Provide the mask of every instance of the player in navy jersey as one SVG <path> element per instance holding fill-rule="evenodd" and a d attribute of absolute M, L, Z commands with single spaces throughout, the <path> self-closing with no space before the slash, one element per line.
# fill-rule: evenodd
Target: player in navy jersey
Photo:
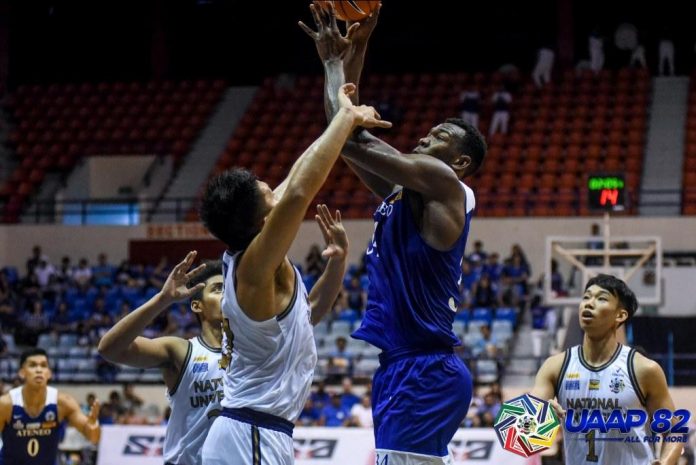
<path fill-rule="evenodd" d="M 56 465 L 57 459 L 60 426 L 64 422 L 75 428 L 94 444 L 99 443 L 100 429 L 98 422 L 99 402 L 95 400 L 88 417 L 82 412 L 76 400 L 71 396 L 47 385 L 51 377 L 47 354 L 43 349 L 35 348 L 21 354 L 19 376 L 23 381 L 23 385 L 0 397 L 0 427 L 3 443 L 1 464 L 6 465 Z"/>
<path fill-rule="evenodd" d="M 361 325 L 352 337 L 367 341 L 381 349 L 380 366 L 373 379 L 373 413 L 378 463 L 400 464 L 413 463 L 450 463 L 448 444 L 465 416 L 470 402 L 472 387 L 471 376 L 461 359 L 453 354 L 453 347 L 461 343 L 451 328 L 460 299 L 459 284 L 466 240 L 475 203 L 473 191 L 460 181 L 478 170 L 486 153 L 485 141 L 477 129 L 460 119 L 451 118 L 432 128 L 410 153 L 403 153 L 362 129 L 356 130 L 341 152 L 345 161 L 374 193 L 384 199 L 374 215 L 375 230 L 367 251 L 367 268 L 370 282 L 366 312 Z M 333 94 L 347 80 L 358 84 L 369 37 L 376 23 L 379 10 L 360 24 L 352 24 L 344 37 L 339 30 L 334 13 L 310 5 L 318 31 L 299 24 L 314 40 L 326 75 L 325 104 L 329 119 L 339 110 Z"/>

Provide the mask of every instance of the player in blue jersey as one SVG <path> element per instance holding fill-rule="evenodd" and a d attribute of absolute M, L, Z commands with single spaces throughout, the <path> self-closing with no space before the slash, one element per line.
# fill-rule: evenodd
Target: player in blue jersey
<path fill-rule="evenodd" d="M 366 263 L 370 282 L 367 307 L 361 326 L 352 336 L 382 348 L 379 367 L 373 379 L 373 413 L 378 463 L 400 464 L 423 463 L 451 463 L 448 444 L 465 416 L 470 402 L 472 387 L 471 375 L 462 361 L 452 350 L 461 343 L 452 330 L 453 319 L 459 304 L 460 294 L 458 290 L 466 240 L 475 203 L 473 191 L 460 180 L 478 171 L 486 152 L 486 143 L 476 128 L 459 119 L 451 118 L 432 128 L 410 153 L 402 153 L 363 129 L 357 129 L 342 151 L 345 161 L 374 193 L 384 199 L 374 215 L 375 230 L 367 251 Z M 369 37 L 377 21 L 378 11 L 360 24 L 349 25 L 347 35 L 341 35 L 333 11 L 326 12 L 312 4 L 311 8 L 317 28 L 316 32 L 302 23 L 301 27 L 314 40 L 325 70 L 325 105 L 329 118 L 339 109 L 333 94 L 347 80 L 358 84 Z"/>
<path fill-rule="evenodd" d="M 3 442 L 2 455 L 2 465 L 55 465 L 57 461 L 60 425 L 64 422 L 75 428 L 94 444 L 98 443 L 100 435 L 100 428 L 98 423 L 99 403 L 95 400 L 88 417 L 83 413 L 77 401 L 71 396 L 47 385 L 51 377 L 51 373 L 46 352 L 38 347 L 24 352 L 21 356 L 19 375 L 23 381 L 23 385 L 0 397 L 0 428 Z"/>

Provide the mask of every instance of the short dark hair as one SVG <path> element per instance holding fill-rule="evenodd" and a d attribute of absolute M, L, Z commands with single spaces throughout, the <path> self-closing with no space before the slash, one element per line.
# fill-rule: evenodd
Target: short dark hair
<path fill-rule="evenodd" d="M 590 287 L 595 285 L 608 291 L 618 299 L 621 307 L 627 310 L 629 315 L 626 321 L 630 320 L 637 310 L 638 306 L 638 302 L 634 293 L 627 285 L 624 281 L 612 275 L 604 274 L 599 274 L 588 281 L 584 290 L 586 291 Z"/>
<path fill-rule="evenodd" d="M 474 126 L 460 118 L 447 118 L 445 123 L 453 124 L 460 127 L 465 130 L 465 135 L 462 139 L 461 145 L 461 149 L 463 153 L 471 157 L 473 164 L 473 168 L 466 174 L 469 175 L 473 174 L 481 167 L 487 151 L 487 145 L 484 137 L 478 129 Z"/>
<path fill-rule="evenodd" d="M 236 168 L 225 172 L 213 178 L 208 184 L 200 208 L 200 217 L 204 225 L 212 234 L 225 243 L 232 253 L 245 249 L 258 232 L 258 210 L 261 198 L 256 175 L 246 169 Z"/>
<path fill-rule="evenodd" d="M 48 359 L 48 353 L 43 349 L 38 347 L 34 347 L 26 350 L 21 354 L 20 358 L 20 362 L 19 366 L 22 367 L 28 358 L 33 356 L 42 355 Z"/>
<path fill-rule="evenodd" d="M 204 283 L 213 276 L 222 275 L 222 264 L 221 260 L 211 260 L 202 262 L 207 266 L 200 273 L 187 282 L 187 288 L 192 288 L 200 283 Z M 203 296 L 203 288 L 191 296 L 190 300 L 202 300 Z"/>

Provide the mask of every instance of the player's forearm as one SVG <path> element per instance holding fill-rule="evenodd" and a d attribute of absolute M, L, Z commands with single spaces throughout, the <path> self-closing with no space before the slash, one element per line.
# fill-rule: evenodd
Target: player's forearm
<path fill-rule="evenodd" d="M 342 85 L 346 83 L 344 72 L 343 61 L 339 59 L 329 59 L 323 61 L 325 75 L 324 96 L 325 109 L 327 120 L 330 122 L 340 109 L 340 105 L 338 99 L 338 92 Z"/>
<path fill-rule="evenodd" d="M 343 146 L 356 124 L 356 116 L 351 110 L 341 109 L 336 114 L 322 136 L 307 149 L 307 153 L 297 165 L 294 173 L 290 176 L 286 190 L 284 195 L 291 195 L 292 199 L 309 204 L 325 181 L 331 168 L 334 164 Z"/>
<path fill-rule="evenodd" d="M 324 271 L 310 293 L 309 298 L 312 310 L 311 320 L 313 325 L 318 324 L 332 307 L 341 289 L 343 280 L 345 274 L 347 258 L 330 258 Z"/>
<path fill-rule="evenodd" d="M 366 42 L 364 45 L 357 45 L 343 65 L 344 73 L 346 81 L 354 83 L 356 86 L 356 92 L 350 97 L 354 104 L 358 104 L 359 100 L 359 84 L 364 64 L 364 61 L 367 48 Z"/>
<path fill-rule="evenodd" d="M 84 427 L 82 432 L 81 432 L 84 436 L 88 440 L 95 445 L 99 443 L 101 432 L 101 426 L 97 423 L 93 423 L 87 422 Z"/>
<path fill-rule="evenodd" d="M 111 361 L 118 362 L 118 357 L 127 350 L 130 345 L 161 312 L 171 304 L 159 293 L 115 324 L 101 339 L 98 346 L 99 353 L 106 359 Z"/>
<path fill-rule="evenodd" d="M 683 443 L 677 442 L 673 442 L 665 441 L 667 437 L 674 436 L 681 436 L 679 435 L 664 435 L 663 438 L 663 442 L 660 457 L 660 465 L 675 465 L 677 464 L 682 453 L 683 447 Z"/>

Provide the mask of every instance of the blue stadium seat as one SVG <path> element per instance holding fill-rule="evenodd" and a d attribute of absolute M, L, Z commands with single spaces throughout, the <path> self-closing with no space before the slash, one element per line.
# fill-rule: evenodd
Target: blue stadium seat
<path fill-rule="evenodd" d="M 475 308 L 472 313 L 471 321 L 484 321 L 488 324 L 490 324 L 492 320 L 493 316 L 493 311 L 489 308 Z"/>
<path fill-rule="evenodd" d="M 466 309 L 464 309 L 455 314 L 455 320 L 464 322 L 465 324 L 469 322 L 470 318 L 470 310 Z"/>
<path fill-rule="evenodd" d="M 516 323 L 516 312 L 514 308 L 499 308 L 495 313 L 495 320 L 503 320 L 510 321 L 514 326 Z"/>

